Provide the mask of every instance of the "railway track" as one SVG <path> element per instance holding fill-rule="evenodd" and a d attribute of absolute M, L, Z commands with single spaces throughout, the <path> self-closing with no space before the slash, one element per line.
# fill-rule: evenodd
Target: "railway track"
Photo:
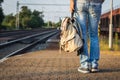
<path fill-rule="evenodd" d="M 32 31 L 32 32 L 43 31 L 52 30 L 52 28 L 46 28 L 48 29 L 44 28 L 40 28 L 38 29 L 26 30 L 18 30 L 6 31 L 0 31 L 0 37 L 4 37 L 13 35 L 17 35 L 23 33 L 28 33 Z"/>
<path fill-rule="evenodd" d="M 18 30 L 10 31 L 6 31 L 0 32 L 0 44 L 6 42 L 17 39 L 27 36 L 38 33 L 40 33 L 44 31 L 52 30 L 54 29 L 46 29 L 42 28 L 40 29 L 26 30 Z"/>
<path fill-rule="evenodd" d="M 31 35 L 24 37 L 14 40 L 0 44 L 0 62 L 2 62 L 8 58 L 9 57 L 16 54 L 25 52 L 27 50 L 33 48 L 33 46 L 34 46 L 41 42 L 42 41 L 44 41 L 54 35 L 58 34 L 60 32 L 57 30 L 49 30 L 51 31 L 47 31 L 40 33 L 32 35 Z"/>

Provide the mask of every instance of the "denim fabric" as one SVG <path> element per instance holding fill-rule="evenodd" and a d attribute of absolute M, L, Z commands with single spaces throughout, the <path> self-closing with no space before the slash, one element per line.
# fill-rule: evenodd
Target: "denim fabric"
<path fill-rule="evenodd" d="M 98 3 L 102 3 L 104 1 L 102 0 L 77 0 L 77 1 L 77 3 L 82 3 L 91 2 Z M 76 0 L 73 0 L 75 1 L 76 1 Z"/>
<path fill-rule="evenodd" d="M 82 33 L 84 41 L 84 43 L 83 48 L 84 46 L 83 52 L 80 53 L 80 61 L 81 67 L 86 68 L 88 68 L 88 65 L 90 62 L 93 68 L 96 67 L 98 67 L 98 62 L 100 55 L 99 45 L 98 32 L 98 25 L 101 13 L 101 3 L 85 2 L 87 3 L 77 3 L 76 7 L 75 7 L 77 11 L 77 13 L 80 15 L 76 15 L 76 17 L 79 22 L 82 29 Z M 88 54 L 88 49 L 87 40 L 89 34 L 90 44 L 90 54 Z"/>

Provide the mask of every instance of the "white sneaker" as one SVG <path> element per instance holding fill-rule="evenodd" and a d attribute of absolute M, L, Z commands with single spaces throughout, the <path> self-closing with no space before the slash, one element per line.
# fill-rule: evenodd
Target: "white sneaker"
<path fill-rule="evenodd" d="M 90 70 L 87 68 L 83 68 L 79 67 L 78 70 L 79 72 L 84 73 L 90 73 Z"/>
<path fill-rule="evenodd" d="M 92 67 L 91 72 L 99 72 L 99 69 L 97 68 L 93 68 Z"/>

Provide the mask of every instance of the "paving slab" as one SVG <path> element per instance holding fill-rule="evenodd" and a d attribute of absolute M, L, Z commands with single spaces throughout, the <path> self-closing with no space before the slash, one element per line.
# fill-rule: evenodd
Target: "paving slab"
<path fill-rule="evenodd" d="M 101 57 L 99 63 L 100 72 L 96 73 L 94 73 L 84 74 L 77 71 L 77 69 L 80 65 L 79 62 L 79 58 L 76 54 L 76 52 L 70 53 L 66 53 L 62 51 L 61 55 L 59 52 L 59 47 L 57 41 L 55 44 L 55 42 L 53 43 L 49 43 L 48 42 L 49 46 L 47 46 L 47 49 L 33 52 L 27 53 L 20 55 L 13 56 L 9 58 L 3 62 L 0 63 L 0 80 L 120 80 L 120 52 L 118 51 L 101 51 Z"/>

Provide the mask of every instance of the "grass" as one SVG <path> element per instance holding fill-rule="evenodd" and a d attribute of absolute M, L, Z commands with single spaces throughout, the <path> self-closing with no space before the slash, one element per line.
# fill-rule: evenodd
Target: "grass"
<path fill-rule="evenodd" d="M 100 37 L 99 41 L 100 39 L 100 50 L 110 50 L 109 47 L 109 39 L 108 38 L 104 38 Z M 118 39 L 113 39 L 113 49 L 111 50 L 116 51 L 120 51 L 120 40 Z"/>
<path fill-rule="evenodd" d="M 113 48 L 111 49 L 109 49 L 109 39 L 106 37 L 99 37 L 100 50 L 103 51 L 111 51 L 109 50 L 116 51 L 120 51 L 120 39 L 117 38 L 118 39 L 114 38 L 116 39 L 113 39 Z M 88 48 L 90 48 L 90 41 L 88 39 Z"/>

